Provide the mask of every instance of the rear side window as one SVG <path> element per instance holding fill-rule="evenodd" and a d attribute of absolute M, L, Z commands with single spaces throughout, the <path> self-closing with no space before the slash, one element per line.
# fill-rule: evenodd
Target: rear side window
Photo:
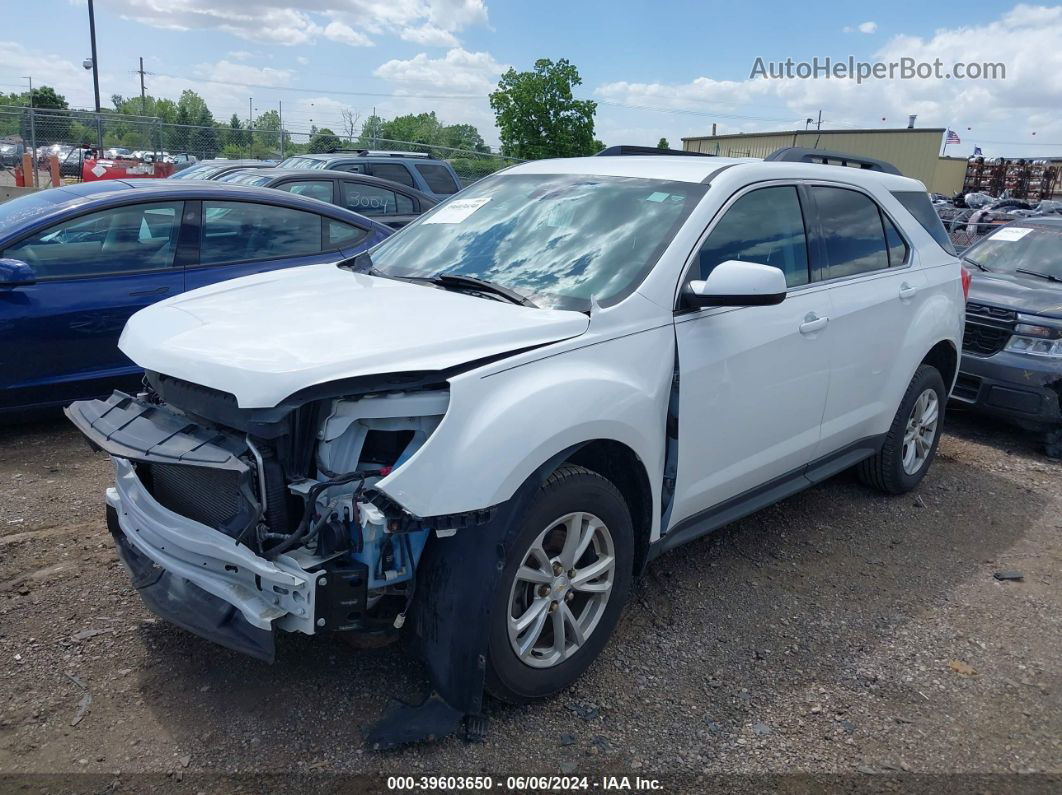
<path fill-rule="evenodd" d="M 450 172 L 445 166 L 430 164 L 418 164 L 416 168 L 433 193 L 445 195 L 456 193 L 459 189 Z"/>
<path fill-rule="evenodd" d="M 816 186 L 810 189 L 815 200 L 828 260 L 828 278 L 846 277 L 888 268 L 889 258 L 881 215 L 876 204 L 868 197 L 857 191 L 840 188 Z"/>
<path fill-rule="evenodd" d="M 368 231 L 359 227 L 328 219 L 325 225 L 327 238 L 326 243 L 326 250 L 333 250 L 343 246 L 351 246 L 356 244 L 368 235 Z"/>
<path fill-rule="evenodd" d="M 322 225 L 321 216 L 308 212 L 268 205 L 243 202 L 204 201 L 200 263 L 207 265 L 308 255 L 322 251 Z"/>
<path fill-rule="evenodd" d="M 414 210 L 412 200 L 405 195 L 373 185 L 368 185 L 345 181 L 341 183 L 342 206 L 355 212 L 369 216 L 413 214 Z"/>
<path fill-rule="evenodd" d="M 787 285 L 791 287 L 808 284 L 809 276 L 806 233 L 800 204 L 796 188 L 791 185 L 757 189 L 742 196 L 728 209 L 707 238 L 699 253 L 700 279 L 705 279 L 719 263 L 729 260 L 738 260 L 768 265 L 778 268 L 785 273 Z"/>
<path fill-rule="evenodd" d="M 953 245 L 939 217 L 934 209 L 927 193 L 916 191 L 893 191 L 892 195 L 900 202 L 943 249 L 950 254 L 956 253 Z"/>
<path fill-rule="evenodd" d="M 371 171 L 372 175 L 380 178 L 389 180 L 410 187 L 415 187 L 412 176 L 408 170 L 404 165 L 396 163 L 376 163 L 371 165 Z"/>
<path fill-rule="evenodd" d="M 317 199 L 328 203 L 332 203 L 333 197 L 333 184 L 331 180 L 304 180 L 302 181 L 290 182 L 275 186 L 279 189 L 291 193 Z"/>
<path fill-rule="evenodd" d="M 885 230 L 886 240 L 888 248 L 889 262 L 889 267 L 897 267 L 901 266 L 905 263 L 908 252 L 908 247 L 905 241 L 892 221 L 882 213 L 881 215 Z"/>
<path fill-rule="evenodd" d="M 38 279 L 68 278 L 167 269 L 173 265 L 183 208 L 183 202 L 172 202 L 118 207 L 86 215 L 49 228 L 23 240 L 2 252 L 2 256 L 26 261 L 34 270 Z"/>

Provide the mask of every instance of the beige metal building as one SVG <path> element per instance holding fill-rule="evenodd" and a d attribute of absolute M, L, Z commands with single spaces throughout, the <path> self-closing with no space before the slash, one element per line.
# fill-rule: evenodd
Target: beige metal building
<path fill-rule="evenodd" d="M 966 158 L 940 157 L 939 153 L 945 132 L 945 128 L 904 128 L 900 129 L 807 130 L 686 137 L 682 139 L 685 150 L 732 157 L 764 157 L 781 148 L 790 147 L 816 148 L 872 157 L 893 163 L 904 175 L 923 181 L 929 191 L 950 195 L 961 189 L 966 167 Z"/>

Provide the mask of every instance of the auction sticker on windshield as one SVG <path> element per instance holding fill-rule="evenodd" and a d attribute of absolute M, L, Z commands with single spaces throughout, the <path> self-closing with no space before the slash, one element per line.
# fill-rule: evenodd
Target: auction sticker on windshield
<path fill-rule="evenodd" d="M 1033 229 L 1026 227 L 1008 227 L 1001 229 L 991 236 L 992 240 L 1013 242 L 1019 240 L 1031 232 Z"/>
<path fill-rule="evenodd" d="M 424 221 L 425 224 L 457 224 L 463 222 L 477 210 L 491 200 L 489 196 L 470 199 L 452 200 Z"/>

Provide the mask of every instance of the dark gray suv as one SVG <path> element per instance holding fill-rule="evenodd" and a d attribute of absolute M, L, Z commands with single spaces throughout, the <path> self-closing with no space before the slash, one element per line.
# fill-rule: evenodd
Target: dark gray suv
<path fill-rule="evenodd" d="M 351 150 L 319 154 L 296 155 L 283 160 L 277 167 L 287 169 L 318 169 L 335 170 L 366 174 L 413 188 L 441 200 L 459 191 L 464 186 L 448 162 L 431 157 L 427 154 L 412 152 L 365 150 Z"/>
<path fill-rule="evenodd" d="M 968 301 L 960 372 L 952 396 L 958 402 L 1011 421 L 1027 429 L 1044 433 L 1048 456 L 1062 457 L 1062 218 L 1028 218 L 1001 227 L 964 252 L 963 259 L 973 278 Z"/>

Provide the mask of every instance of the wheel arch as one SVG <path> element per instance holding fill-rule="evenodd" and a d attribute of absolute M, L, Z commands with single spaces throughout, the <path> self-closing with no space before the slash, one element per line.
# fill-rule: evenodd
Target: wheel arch
<path fill-rule="evenodd" d="M 959 354 L 954 344 L 951 340 L 944 339 L 936 343 L 923 358 L 920 364 L 927 364 L 936 368 L 941 374 L 949 394 L 953 386 L 958 373 Z"/>
<path fill-rule="evenodd" d="M 641 572 L 647 560 L 653 524 L 653 492 L 646 467 L 635 451 L 624 443 L 610 439 L 595 439 L 577 446 L 557 464 L 570 463 L 582 466 L 601 475 L 613 483 L 624 499 L 630 515 L 634 532 L 635 544 L 633 571 L 635 575 Z"/>

